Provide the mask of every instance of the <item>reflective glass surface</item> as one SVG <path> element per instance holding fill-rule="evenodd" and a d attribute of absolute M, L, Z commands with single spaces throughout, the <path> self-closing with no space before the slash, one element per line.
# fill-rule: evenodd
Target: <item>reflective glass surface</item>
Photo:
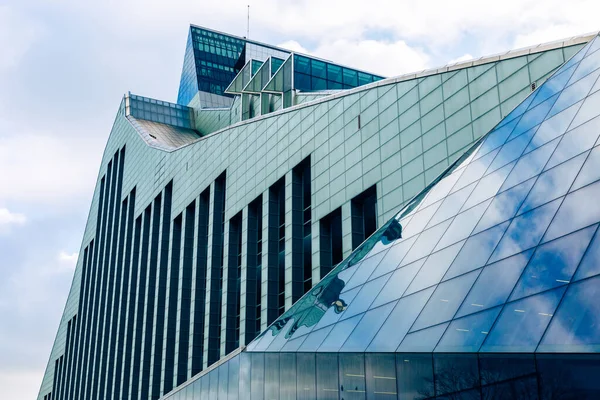
<path fill-rule="evenodd" d="M 247 347 L 248 351 L 389 352 L 534 352 L 542 339 L 555 348 L 575 349 L 577 332 L 582 332 L 582 346 L 593 346 L 594 324 L 595 305 L 585 299 L 586 293 L 594 294 L 599 282 L 592 277 L 600 273 L 600 239 L 594 238 L 600 218 L 600 147 L 594 148 L 600 133 L 600 100 L 591 89 L 600 73 L 598 68 L 574 78 L 580 64 L 588 58 L 580 53 L 531 95 L 435 180 L 362 244 Z M 354 82 L 354 76 L 318 63 L 314 65 L 299 59 L 296 73 L 315 74 L 321 79 Z M 579 304 L 581 315 L 568 315 Z M 558 315 L 562 322 L 551 323 Z"/>

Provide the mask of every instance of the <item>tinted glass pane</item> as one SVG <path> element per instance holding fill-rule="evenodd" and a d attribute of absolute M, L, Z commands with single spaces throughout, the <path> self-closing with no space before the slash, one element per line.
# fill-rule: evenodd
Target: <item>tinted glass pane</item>
<path fill-rule="evenodd" d="M 584 161 L 587 154 L 583 154 L 545 172 L 540 175 L 521 208 L 519 213 L 527 211 L 556 198 L 566 194 L 580 169 Z"/>
<path fill-rule="evenodd" d="M 416 242 L 406 256 L 402 264 L 407 264 L 430 254 L 436 244 L 447 228 L 451 221 L 451 219 L 425 231 L 418 237 Z"/>
<path fill-rule="evenodd" d="M 274 400 L 279 398 L 279 378 L 280 372 L 279 353 L 265 353 L 265 381 L 264 385 L 265 389 L 265 400 Z"/>
<path fill-rule="evenodd" d="M 490 354 L 480 353 L 479 358 L 481 381 L 482 385 L 486 385 L 498 382 L 521 377 L 530 376 L 536 373 L 535 360 L 533 354 L 522 355 L 520 354 Z"/>
<path fill-rule="evenodd" d="M 593 226 L 539 246 L 524 272 L 510 299 L 513 300 L 569 283 L 573 274 L 581 259 L 597 226 Z"/>
<path fill-rule="evenodd" d="M 548 119 L 542 123 L 526 149 L 526 152 L 533 150 L 565 133 L 575 115 L 582 103 L 583 102 L 579 102 L 562 111 L 558 114 Z"/>
<path fill-rule="evenodd" d="M 347 291 L 357 286 L 365 283 L 376 268 L 382 259 L 386 252 L 381 252 L 365 260 L 358 266 L 356 271 L 352 277 L 348 282 L 344 288 L 344 291 Z"/>
<path fill-rule="evenodd" d="M 518 159 L 524 151 L 533 136 L 537 132 L 537 127 L 535 127 L 507 142 L 501 149 L 489 168 L 488 172 L 494 171 Z"/>
<path fill-rule="evenodd" d="M 434 354 L 434 371 L 436 395 L 440 395 L 457 392 L 473 388 L 479 385 L 479 380 L 478 361 L 476 355 L 456 355 Z"/>
<path fill-rule="evenodd" d="M 600 352 L 600 301 L 600 277 L 595 277 L 569 286 L 564 298 L 551 323 L 538 349 L 539 352 Z"/>
<path fill-rule="evenodd" d="M 240 356 L 237 356 L 228 361 L 229 365 L 228 371 L 229 375 L 228 384 L 228 400 L 237 400 L 239 391 L 239 382 Z M 197 400 L 202 398 L 200 396 L 194 399 Z"/>
<path fill-rule="evenodd" d="M 495 195 L 498 191 L 509 173 L 512 170 L 513 164 L 509 164 L 490 174 L 484 177 L 478 182 L 477 186 L 469 198 L 464 205 L 463 209 L 467 209 Z"/>
<path fill-rule="evenodd" d="M 371 281 L 362 286 L 361 290 L 348 307 L 343 316 L 343 318 L 347 318 L 363 312 L 367 310 L 375 298 L 380 292 L 382 288 L 390 277 L 386 275 Z"/>
<path fill-rule="evenodd" d="M 264 353 L 251 353 L 251 399 L 253 400 L 264 399 L 264 383 L 265 379 L 264 360 Z"/>
<path fill-rule="evenodd" d="M 600 376 L 600 356 L 595 355 L 539 355 L 537 358 L 537 365 L 540 378 L 541 398 L 550 400 L 559 398 L 578 399 L 597 399 L 600 395 L 600 381 L 597 376 Z"/>
<path fill-rule="evenodd" d="M 592 94 L 586 98 L 578 113 L 574 119 L 571 126 L 574 128 L 590 120 L 600 114 L 599 108 L 600 98 L 600 92 L 595 92 L 597 93 Z"/>
<path fill-rule="evenodd" d="M 477 352 L 489 332 L 502 307 L 497 307 L 492 309 L 475 314 L 462 318 L 453 320 L 435 350 L 437 352 Z"/>
<path fill-rule="evenodd" d="M 282 353 L 280 356 L 280 396 L 282 400 L 296 400 L 296 354 L 292 353 Z"/>
<path fill-rule="evenodd" d="M 397 385 L 395 361 L 395 354 L 365 354 L 366 379 L 367 395 L 367 400 L 387 400 L 396 398 L 397 392 Z"/>
<path fill-rule="evenodd" d="M 251 375 L 251 357 L 250 353 L 246 353 L 242 352 L 240 355 L 239 381 L 239 394 L 245 393 L 246 395 L 251 393 L 251 383 L 250 379 Z"/>
<path fill-rule="evenodd" d="M 468 237 L 477 224 L 483 214 L 487 208 L 491 200 L 482 203 L 463 212 L 455 217 L 451 224 L 436 246 L 436 250 L 444 248 L 451 244 L 455 243 Z"/>
<path fill-rule="evenodd" d="M 398 399 L 414 399 L 430 397 L 435 395 L 434 389 L 433 368 L 432 354 L 398 354 L 396 357 L 398 388 Z"/>
<path fill-rule="evenodd" d="M 542 103 L 532 108 L 523 114 L 517 125 L 511 134 L 509 138 L 515 137 L 537 125 L 541 123 L 547 115 L 549 111 L 557 99 L 558 95 L 554 95 L 546 100 Z"/>
<path fill-rule="evenodd" d="M 443 221 L 456 215 L 459 211 L 477 184 L 473 183 L 466 187 L 446 197 L 443 201 L 435 214 L 429 222 L 428 227 L 433 226 Z"/>
<path fill-rule="evenodd" d="M 491 151 L 503 145 L 511 134 L 513 130 L 517 124 L 519 120 L 515 119 L 510 122 L 505 124 L 500 123 L 500 127 L 494 130 L 487 135 L 477 154 L 476 158 L 478 158 L 482 155 L 488 154 Z"/>
<path fill-rule="evenodd" d="M 534 351 L 556 308 L 564 292 L 564 287 L 553 290 L 517 301 L 506 304 L 502 312 L 483 345 L 480 351 L 499 352 L 530 352 Z"/>
<path fill-rule="evenodd" d="M 377 267 L 371 276 L 371 279 L 385 274 L 397 268 L 400 263 L 410 248 L 414 243 L 416 237 L 414 237 L 409 239 L 402 241 L 395 245 L 391 247 Z"/>
<path fill-rule="evenodd" d="M 433 288 L 430 288 L 401 299 L 373 340 L 367 350 L 372 352 L 379 351 L 395 351 L 409 329 L 425 304 L 433 292 Z"/>
<path fill-rule="evenodd" d="M 533 400 L 538 399 L 538 386 L 536 376 L 524 378 L 495 384 L 482 388 L 482 398 L 487 399 L 528 399 Z"/>
<path fill-rule="evenodd" d="M 534 246 L 538 244 L 557 210 L 561 199 L 557 200 L 521 215 L 513 220 L 492 256 L 490 261 L 492 262 L 517 253 Z"/>
<path fill-rule="evenodd" d="M 597 78 L 597 74 L 593 74 L 566 88 L 560 95 L 556 103 L 550 113 L 551 116 L 563 110 L 581 100 L 585 98 L 590 91 L 594 83 Z"/>
<path fill-rule="evenodd" d="M 311 400 L 316 399 L 316 374 L 315 353 L 299 353 L 296 355 L 297 387 L 297 400 Z"/>
<path fill-rule="evenodd" d="M 497 149 L 490 153 L 470 163 L 465 169 L 460 178 L 452 189 L 451 193 L 463 188 L 481 178 L 492 162 L 499 150 Z"/>
<path fill-rule="evenodd" d="M 317 354 L 316 363 L 317 373 L 316 371 L 317 385 L 317 399 L 336 400 L 339 398 L 338 381 L 338 358 L 337 354 Z"/>
<path fill-rule="evenodd" d="M 591 48 L 589 53 L 587 53 L 584 59 L 580 62 L 573 75 L 569 83 L 574 82 L 584 77 L 594 71 L 600 67 L 600 53 L 591 51 Z M 589 86 L 593 85 L 593 81 L 587 85 Z"/>
<path fill-rule="evenodd" d="M 365 399 L 366 388 L 365 381 L 364 354 L 347 354 L 341 353 L 339 356 L 339 370 L 340 398 L 347 400 L 360 400 Z"/>
<path fill-rule="evenodd" d="M 475 271 L 443 283 L 438 286 L 410 331 L 414 331 L 450 320 L 454 315 L 460 306 L 464 298 L 478 276 L 480 271 Z"/>
<path fill-rule="evenodd" d="M 218 397 L 221 398 L 227 398 L 228 388 L 228 369 L 229 363 L 225 363 L 219 367 L 219 382 Z"/>
<path fill-rule="evenodd" d="M 600 207 L 597 206 L 597 201 L 600 197 L 600 181 L 576 191 L 566 196 L 562 204 L 546 234 L 543 240 L 550 240 L 555 238 L 600 221 Z"/>
<path fill-rule="evenodd" d="M 472 288 L 457 314 L 458 317 L 473 313 L 502 304 L 507 300 L 516 283 L 519 278 L 533 251 L 531 250 L 508 258 L 485 267 Z"/>
<path fill-rule="evenodd" d="M 307 335 L 298 350 L 301 351 L 305 351 L 312 352 L 316 351 L 325 339 L 329 333 L 333 329 L 334 325 L 331 325 L 325 328 L 316 330 Z M 284 346 L 283 350 L 285 351 L 286 349 Z M 301 340 L 300 339 L 295 340 Z"/>

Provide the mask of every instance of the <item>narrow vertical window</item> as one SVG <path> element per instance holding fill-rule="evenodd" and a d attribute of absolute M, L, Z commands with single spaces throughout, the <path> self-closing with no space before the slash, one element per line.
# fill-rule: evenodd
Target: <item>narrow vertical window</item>
<path fill-rule="evenodd" d="M 186 207 L 184 224 L 183 257 L 181 286 L 181 307 L 179 327 L 179 345 L 177 375 L 177 385 L 182 384 L 187 378 L 189 351 L 189 342 L 191 315 L 192 282 L 193 268 L 194 235 L 195 231 L 195 208 L 196 204 L 195 201 Z"/>
<path fill-rule="evenodd" d="M 253 340 L 260 331 L 261 319 L 261 292 L 262 240 L 263 198 L 260 196 L 251 203 L 248 208 L 248 230 L 247 253 L 246 305 L 246 314 L 245 345 Z"/>
<path fill-rule="evenodd" d="M 311 212 L 311 183 L 310 158 L 306 158 L 292 170 L 292 301 L 295 302 L 312 287 L 312 273 Z"/>
<path fill-rule="evenodd" d="M 241 269 L 242 229 L 242 213 L 240 212 L 233 217 L 229 223 L 228 274 L 227 303 L 226 349 L 225 350 L 227 354 L 239 347 L 240 319 L 240 289 Z"/>
<path fill-rule="evenodd" d="M 320 220 L 320 274 L 322 279 L 337 263 L 342 261 L 343 257 L 342 242 L 342 227 L 341 208 L 338 208 Z"/>
<path fill-rule="evenodd" d="M 376 186 L 374 185 L 351 200 L 351 214 L 352 236 L 352 249 L 356 248 L 377 229 L 377 201 Z"/>

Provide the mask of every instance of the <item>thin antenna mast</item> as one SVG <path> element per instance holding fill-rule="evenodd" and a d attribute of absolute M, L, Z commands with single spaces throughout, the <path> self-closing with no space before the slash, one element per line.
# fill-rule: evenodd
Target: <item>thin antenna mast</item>
<path fill-rule="evenodd" d="M 250 5 L 248 5 L 247 8 L 247 37 L 246 35 L 247 39 L 251 38 L 249 36 L 249 26 L 250 10 Z"/>

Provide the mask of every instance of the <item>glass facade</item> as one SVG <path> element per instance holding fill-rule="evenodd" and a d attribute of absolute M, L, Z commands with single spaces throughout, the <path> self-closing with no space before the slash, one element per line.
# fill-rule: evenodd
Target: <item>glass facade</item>
<path fill-rule="evenodd" d="M 589 36 L 467 64 L 384 81 L 352 90 L 318 91 L 297 97 L 294 58 L 246 40 L 234 67 L 250 76 L 234 99 L 196 90 L 190 108 L 129 94 L 121 103 L 104 154 L 74 279 L 38 399 L 155 399 L 172 396 L 185 399 L 448 398 L 596 398 L 599 345 L 598 316 L 600 211 L 594 199 L 600 192 L 600 107 L 600 41 Z M 222 108 L 218 99 L 232 100 L 232 108 Z M 267 82 L 287 90 L 263 90 Z"/>

